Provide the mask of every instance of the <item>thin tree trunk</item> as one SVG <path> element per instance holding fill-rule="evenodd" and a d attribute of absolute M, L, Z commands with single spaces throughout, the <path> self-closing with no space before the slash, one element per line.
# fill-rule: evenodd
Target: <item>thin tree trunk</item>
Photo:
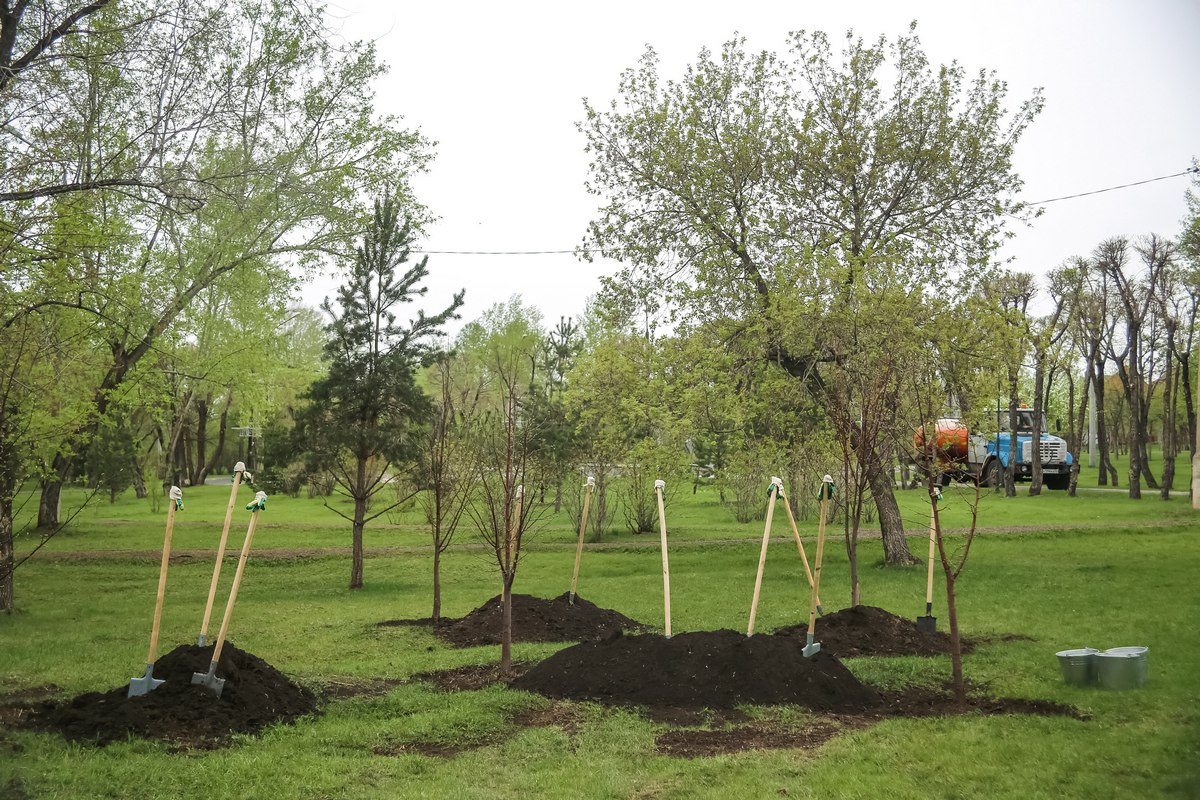
<path fill-rule="evenodd" d="M 349 589 L 360 589 L 363 585 L 363 532 L 367 507 L 366 480 L 367 461 L 359 457 L 357 461 L 356 477 L 354 489 L 354 512 L 352 542 L 352 569 Z"/>
<path fill-rule="evenodd" d="M 501 651 L 500 672 L 503 677 L 507 677 L 511 674 L 512 658 L 511 654 L 512 644 L 512 586 L 513 576 L 505 575 L 503 580 L 502 599 L 502 612 Z"/>
<path fill-rule="evenodd" d="M 11 615 L 14 611 L 14 583 L 13 576 L 15 563 L 14 556 L 14 544 L 13 505 L 11 501 L 11 493 L 4 492 L 5 496 L 0 497 L 0 612 Z"/>
<path fill-rule="evenodd" d="M 957 616 L 955 587 L 956 579 L 947 573 L 946 578 L 946 603 L 951 644 L 952 680 L 956 700 L 960 704 L 965 705 L 967 700 L 965 683 L 962 664 L 962 649 Z"/>
<path fill-rule="evenodd" d="M 1010 370 L 1009 431 L 1008 463 L 1005 470 L 1005 497 L 1016 497 L 1015 483 L 1017 463 L 1019 453 L 1017 429 L 1018 425 L 1018 417 L 1017 413 L 1018 401 L 1017 392 L 1018 390 L 1016 372 Z"/>
<path fill-rule="evenodd" d="M 431 620 L 434 627 L 438 626 L 441 620 L 440 569 L 441 548 L 440 543 L 435 542 L 433 557 L 433 598 Z"/>
<path fill-rule="evenodd" d="M 1039 496 L 1042 489 L 1043 477 L 1040 442 L 1042 433 L 1041 424 L 1044 408 L 1043 397 L 1045 390 L 1045 374 L 1043 363 L 1045 357 L 1044 353 L 1035 353 L 1035 375 L 1033 421 L 1033 430 L 1031 436 L 1030 456 L 1031 460 L 1031 480 L 1028 492 L 1030 496 Z"/>

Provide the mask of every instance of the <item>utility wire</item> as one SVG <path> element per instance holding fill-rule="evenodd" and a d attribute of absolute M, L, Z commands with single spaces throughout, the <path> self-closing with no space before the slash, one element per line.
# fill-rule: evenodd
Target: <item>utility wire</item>
<path fill-rule="evenodd" d="M 597 249 L 584 248 L 576 250 L 509 250 L 505 251 L 493 250 L 430 250 L 412 249 L 411 253 L 426 255 L 536 255 L 590 253 L 601 252 Z M 1172 174 L 1086 192 L 1030 202 L 1026 205 L 1035 206 L 1066 200 L 1079 198 L 1152 183 L 1186 175 L 1200 173 L 1200 167 L 1194 166 L 1180 172 Z"/>
<path fill-rule="evenodd" d="M 1081 193 L 1030 202 L 1028 205 L 1043 205 L 1048 203 L 1094 195 L 1150 183 L 1200 172 L 1200 168 L 1193 166 L 1181 172 L 1140 181 Z"/>

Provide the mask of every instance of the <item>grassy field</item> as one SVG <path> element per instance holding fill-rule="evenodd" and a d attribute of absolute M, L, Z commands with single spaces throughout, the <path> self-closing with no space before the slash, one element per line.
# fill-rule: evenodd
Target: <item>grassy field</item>
<path fill-rule="evenodd" d="M 668 727 L 631 711 L 580 704 L 578 729 L 516 726 L 513 714 L 549 704 L 538 696 L 502 688 L 443 695 L 421 682 L 402 683 L 381 696 L 332 701 L 321 714 L 215 751 L 174 752 L 165 744 L 136 740 L 99 748 L 69 744 L 54 735 L 0 729 L 0 797 L 67 798 L 322 798 L 449 797 L 460 798 L 997 797 L 1200 797 L 1200 660 L 1197 526 L 1187 499 L 1129 501 L 1120 493 L 1093 491 L 1072 499 L 1055 492 L 1036 498 L 986 498 L 979 521 L 985 529 L 960 584 L 960 621 L 967 634 L 1021 633 L 1034 639 L 985 645 L 964 661 L 968 678 L 994 695 L 1048 699 L 1074 705 L 1090 720 L 1021 716 L 897 719 L 849 731 L 812 750 L 769 750 L 692 760 L 657 754 L 653 738 Z M 346 590 L 350 560 L 340 552 L 250 561 L 233 626 L 232 640 L 310 687 L 375 678 L 402 679 L 425 670 L 494 661 L 498 648 L 450 649 L 422 628 L 376 628 L 378 620 L 428 615 L 430 562 L 415 512 L 368 534 L 368 546 L 413 545 L 413 552 L 374 553 L 367 559 L 365 589 Z M 156 556 L 78 557 L 90 551 L 154 551 L 161 546 L 163 512 L 125 498 L 93 505 L 16 573 L 18 614 L 0 618 L 0 696 L 35 690 L 57 698 L 118 686 L 141 672 L 157 575 Z M 738 525 L 710 491 L 682 497 L 670 512 L 674 630 L 745 629 L 762 522 Z M 579 592 L 595 603 L 661 625 L 661 569 L 654 536 L 609 535 L 616 546 L 586 551 Z M 1150 682 L 1142 690 L 1119 693 L 1065 687 L 1053 654 L 1064 647 L 1150 645 Z M 334 548 L 348 544 L 346 527 L 316 501 L 272 498 L 255 542 L 263 548 Z M 163 651 L 196 638 L 212 562 L 200 558 L 172 565 L 163 625 Z M 548 598 L 569 588 L 571 527 L 564 516 L 550 519 L 522 566 L 516 590 Z M 764 630 L 801 620 L 808 601 L 794 547 L 781 540 L 770 549 L 758 627 Z M 879 569 L 879 543 L 862 543 L 864 601 L 909 618 L 923 612 L 924 570 Z M 482 552 L 462 545 L 445 556 L 445 612 L 460 616 L 498 592 L 498 578 Z M 176 548 L 213 548 L 229 488 L 190 489 L 176 534 Z M 882 685 L 939 684 L 949 676 L 949 659 L 847 659 L 859 678 Z M 846 605 L 848 569 L 840 539 L 829 543 L 822 595 L 828 608 Z M 408 742 L 462 747 L 454 757 L 375 754 Z M 916 534 L 928 520 L 921 492 L 902 492 L 901 505 Z M 965 520 L 968 497 L 955 490 L 945 501 L 948 527 Z M 754 716 L 784 722 L 805 716 L 790 709 L 750 709 Z M 560 645 L 517 645 L 517 659 L 541 659 Z M 231 542 L 240 544 L 245 518 L 240 511 Z M 26 536 L 17 549 L 27 553 L 37 540 Z M 946 625 L 940 590 L 934 610 Z"/>

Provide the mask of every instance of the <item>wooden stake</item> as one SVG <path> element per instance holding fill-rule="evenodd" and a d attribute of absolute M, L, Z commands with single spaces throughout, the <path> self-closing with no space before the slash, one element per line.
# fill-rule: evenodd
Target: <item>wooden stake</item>
<path fill-rule="evenodd" d="M 666 482 L 660 479 L 655 481 L 655 486 L 660 524 L 660 531 L 663 573 L 664 597 L 665 636 L 669 639 L 671 635 L 671 618 L 670 595 L 669 567 L 667 545 L 667 530 L 666 526 L 663 493 Z"/>
<path fill-rule="evenodd" d="M 813 576 L 813 585 L 807 634 L 808 641 L 812 641 L 815 634 L 815 627 L 817 615 L 816 609 L 823 558 L 823 550 L 825 539 L 825 529 L 828 503 L 833 489 L 833 482 L 831 476 L 825 475 L 821 486 L 820 511 L 818 537 Z"/>
<path fill-rule="evenodd" d="M 591 495 L 595 485 L 595 477 L 589 476 L 586 483 L 585 494 L 579 531 L 569 598 L 569 603 L 573 605 L 576 595 L 577 585 L 582 551 Z"/>
<path fill-rule="evenodd" d="M 245 467 L 244 462 L 239 461 L 235 466 L 232 487 L 222 530 L 218 545 L 216 558 L 198 640 L 198 646 L 204 646 L 213 607 L 229 531 L 237 494 Z"/>
<path fill-rule="evenodd" d="M 760 597 L 761 583 L 763 576 L 776 498 L 782 489 L 782 479 L 773 476 L 768 490 L 769 500 L 760 552 L 747 632 L 747 636 L 753 635 L 756 619 L 757 609 Z"/>
<path fill-rule="evenodd" d="M 805 572 L 811 591 L 814 585 L 814 581 L 813 576 L 807 556 L 798 531 L 798 527 L 786 495 L 781 489 L 780 498 L 784 503 L 785 508 L 804 568 Z M 816 599 L 816 603 L 819 613 L 822 606 L 819 596 Z"/>
<path fill-rule="evenodd" d="M 160 568 L 160 574 L 157 591 L 150 643 L 146 661 L 147 665 L 153 665 L 156 661 L 162 609 L 163 608 L 172 537 L 176 508 L 182 506 L 182 494 L 180 488 L 172 486 L 170 490 L 168 512 Z"/>

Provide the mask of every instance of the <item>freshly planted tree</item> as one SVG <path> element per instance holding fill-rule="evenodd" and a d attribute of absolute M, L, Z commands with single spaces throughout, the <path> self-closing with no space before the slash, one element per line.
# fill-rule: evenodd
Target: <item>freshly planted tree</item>
<path fill-rule="evenodd" d="M 297 427 L 316 467 L 327 469 L 341 492 L 354 504 L 351 516 L 325 503 L 352 524 L 353 551 L 350 589 L 363 586 L 363 530 L 365 525 L 409 498 L 402 498 L 367 515 L 372 499 L 390 484 L 398 468 L 410 465 L 417 458 L 431 404 L 416 382 L 416 371 L 432 359 L 434 338 L 462 304 L 464 292 L 460 291 L 445 309 L 428 317 L 421 309 L 409 323 L 398 322 L 398 313 L 427 292 L 421 284 L 428 274 L 427 257 L 400 273 L 400 269 L 408 260 L 415 230 L 410 219 L 401 220 L 401 203 L 394 195 L 386 194 L 376 205 L 344 284 L 338 290 L 336 306 L 327 299 L 322 307 L 332 319 L 326 329 L 331 338 L 324 351 L 330 363 L 328 375 L 314 382 L 308 393 L 309 406 L 300 413 Z"/>
<path fill-rule="evenodd" d="M 452 541 L 467 505 L 472 498 L 476 469 L 470 435 L 480 410 L 483 385 L 480 381 L 459 383 L 455 379 L 455 356 L 451 353 L 441 353 L 433 364 L 430 373 L 433 393 L 431 425 L 421 443 L 420 474 L 421 502 L 432 538 L 433 554 L 433 591 L 431 621 L 435 626 L 441 621 L 441 557 Z"/>

